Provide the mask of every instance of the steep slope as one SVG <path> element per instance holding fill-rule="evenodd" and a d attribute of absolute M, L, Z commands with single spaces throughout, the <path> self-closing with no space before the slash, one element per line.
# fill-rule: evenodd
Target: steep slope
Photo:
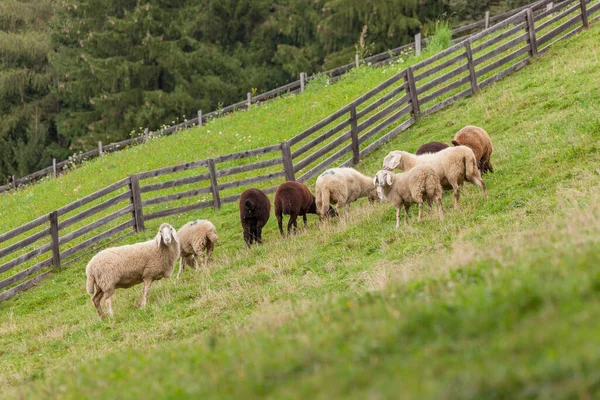
<path fill-rule="evenodd" d="M 449 196 L 444 197 L 446 219 L 441 223 L 431 214 L 419 225 L 411 214 L 411 226 L 394 230 L 394 209 L 385 204 L 370 207 L 363 201 L 353 207 L 351 218 L 321 229 L 312 218 L 307 231 L 287 240 L 280 239 L 273 220 L 267 226 L 264 246 L 250 250 L 244 249 L 234 204 L 218 212 L 204 211 L 172 218 L 174 226 L 197 217 L 214 219 L 221 238 L 210 269 L 155 284 L 145 310 L 133 308 L 140 290 L 121 291 L 115 296 L 115 320 L 99 321 L 84 290 L 84 259 L 47 280 L 39 287 L 0 305 L 0 380 L 7 396 L 98 397 L 129 398 L 149 393 L 162 397 L 239 396 L 305 397 L 316 394 L 320 397 L 391 397 L 401 393 L 405 398 L 556 397 L 598 395 L 596 371 L 600 365 L 597 336 L 600 308 L 600 278 L 597 271 L 600 230 L 599 174 L 600 148 L 600 93 L 592 83 L 600 80 L 598 39 L 599 25 L 556 46 L 529 67 L 438 114 L 426 118 L 357 166 L 366 173 L 375 173 L 387 151 L 398 148 L 412 150 L 428 140 L 448 141 L 463 124 L 483 125 L 494 139 L 494 173 L 485 177 L 490 197 L 486 202 L 475 187 L 465 187 L 460 210 L 452 210 Z M 153 235 L 150 231 L 126 239 L 129 243 Z"/>

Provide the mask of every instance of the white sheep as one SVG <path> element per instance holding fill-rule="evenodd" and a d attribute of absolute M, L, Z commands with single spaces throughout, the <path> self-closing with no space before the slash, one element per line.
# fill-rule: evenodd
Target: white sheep
<path fill-rule="evenodd" d="M 432 166 L 439 178 L 441 184 L 444 189 L 453 189 L 454 199 L 454 207 L 459 208 L 460 187 L 465 180 L 481 187 L 485 198 L 487 198 L 487 193 L 485 184 L 481 177 L 475 156 L 472 150 L 465 146 L 448 147 L 436 153 L 423 154 L 418 156 L 404 151 L 392 151 L 385 158 L 383 162 L 383 169 L 390 170 L 397 168 L 403 171 L 408 171 L 417 165 L 424 163 Z"/>
<path fill-rule="evenodd" d="M 178 236 L 174 228 L 168 222 L 160 225 L 157 235 L 153 240 L 135 244 L 109 248 L 101 251 L 90 260 L 86 267 L 87 282 L 86 287 L 89 294 L 93 295 L 92 300 L 101 318 L 106 317 L 100 303 L 104 297 L 109 316 L 113 316 L 111 297 L 116 288 L 127 288 L 143 282 L 144 286 L 142 296 L 138 305 L 143 308 L 147 301 L 147 294 L 153 281 L 163 278 L 170 277 L 180 253 Z"/>
<path fill-rule="evenodd" d="M 423 201 L 426 201 L 431 209 L 432 201 L 437 204 L 438 211 L 440 219 L 443 219 L 443 212 L 441 203 L 442 195 L 442 188 L 440 184 L 438 176 L 431 166 L 427 165 L 417 165 L 409 171 L 401 174 L 395 174 L 386 170 L 382 170 L 378 171 L 373 180 L 377 188 L 377 192 L 381 200 L 387 199 L 390 203 L 396 207 L 396 229 L 398 229 L 400 224 L 400 209 L 404 206 L 404 224 L 408 225 L 408 210 L 413 203 L 417 203 L 419 208 L 418 221 L 421 221 Z"/>
<path fill-rule="evenodd" d="M 333 168 L 327 170 L 320 175 L 316 182 L 316 204 L 318 212 L 322 220 L 327 217 L 330 203 L 335 203 L 336 212 L 339 214 L 339 207 L 343 207 L 346 215 L 348 213 L 350 203 L 362 197 L 368 197 L 370 201 L 377 200 L 377 196 L 372 178 L 364 175 L 352 168 Z"/>
<path fill-rule="evenodd" d="M 207 266 L 208 260 L 211 256 L 218 238 L 216 229 L 213 223 L 207 220 L 196 220 L 187 223 L 177 231 L 180 247 L 180 265 L 177 277 L 179 279 L 184 270 L 186 265 L 195 269 L 199 268 L 197 256 L 200 256 L 203 268 Z"/>

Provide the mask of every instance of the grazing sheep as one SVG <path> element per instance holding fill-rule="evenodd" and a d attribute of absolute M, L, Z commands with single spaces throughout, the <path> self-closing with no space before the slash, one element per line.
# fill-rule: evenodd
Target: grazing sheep
<path fill-rule="evenodd" d="M 200 256 L 203 268 L 206 267 L 211 256 L 218 238 L 216 229 L 213 223 L 207 220 L 197 220 L 187 223 L 177 231 L 180 245 L 180 267 L 177 276 L 179 279 L 186 265 L 195 269 L 199 268 L 197 256 Z"/>
<path fill-rule="evenodd" d="M 460 186 L 465 181 L 475 184 L 481 187 L 485 198 L 487 198 L 487 193 L 485 184 L 477 167 L 476 160 L 473 151 L 469 148 L 465 146 L 458 146 L 456 147 L 449 147 L 437 153 L 430 154 L 416 155 L 403 151 L 392 151 L 385 158 L 383 164 L 383 169 L 390 170 L 397 168 L 403 171 L 408 171 L 417 165 L 423 163 L 431 165 L 436 172 L 443 188 L 448 189 L 452 188 L 454 193 L 454 207 L 459 209 Z"/>
<path fill-rule="evenodd" d="M 255 241 L 262 244 L 262 229 L 269 219 L 271 206 L 270 201 L 266 194 L 259 189 L 251 188 L 243 192 L 240 198 L 239 204 L 240 210 L 240 217 L 244 233 L 244 239 L 248 247 Z"/>
<path fill-rule="evenodd" d="M 280 232 L 283 237 L 284 234 L 282 224 L 282 218 L 283 214 L 290 215 L 287 231 L 289 235 L 293 226 L 295 231 L 297 227 L 297 218 L 300 214 L 303 218 L 305 228 L 307 224 L 307 213 L 317 214 L 316 202 L 315 197 L 311 192 L 307 185 L 297 182 L 291 181 L 283 183 L 279 186 L 275 194 L 274 201 L 275 214 L 277 219 Z M 335 216 L 335 210 L 330 206 L 328 213 L 329 216 Z"/>
<path fill-rule="evenodd" d="M 419 147 L 415 154 L 418 155 L 429 153 L 436 153 L 444 149 L 449 147 L 447 144 L 439 142 L 433 141 L 435 142 L 430 142 L 423 145 Z"/>
<path fill-rule="evenodd" d="M 476 157 L 478 168 L 482 173 L 486 173 L 488 171 L 493 172 L 493 168 L 491 164 L 491 156 L 493 149 L 490 137 L 484 129 L 474 126 L 466 126 L 457 132 L 452 143 L 455 146 L 463 145 L 472 149 Z"/>
<path fill-rule="evenodd" d="M 173 271 L 175 263 L 180 254 L 178 237 L 174 228 L 169 223 L 164 223 L 159 226 L 158 232 L 153 240 L 135 244 L 109 248 L 101 251 L 90 260 L 86 267 L 87 282 L 86 287 L 89 294 L 93 295 L 92 300 L 100 317 L 104 319 L 105 315 L 100 304 L 103 297 L 107 308 L 109 316 L 113 317 L 112 303 L 111 298 L 116 288 L 127 288 L 143 282 L 144 286 L 142 296 L 138 306 L 144 307 L 147 300 L 147 294 L 153 281 L 166 277 L 170 277 Z"/>
<path fill-rule="evenodd" d="M 404 206 L 404 224 L 408 225 L 408 211 L 412 203 L 417 203 L 419 208 L 418 221 L 421 221 L 423 201 L 426 201 L 431 209 L 432 201 L 437 204 L 438 211 L 440 219 L 443 219 L 443 212 L 441 203 L 442 195 L 442 189 L 437 174 L 430 165 L 422 164 L 416 166 L 409 171 L 401 174 L 395 174 L 389 171 L 383 170 L 378 171 L 374 178 L 374 182 L 377 187 L 377 192 L 381 200 L 386 199 L 396 207 L 396 229 L 398 229 L 400 224 L 400 209 Z"/>
<path fill-rule="evenodd" d="M 316 182 L 316 204 L 318 212 L 322 220 L 329 215 L 328 206 L 332 203 L 336 203 L 335 210 L 339 215 L 339 207 L 343 207 L 346 215 L 349 211 L 350 203 L 362 197 L 368 197 L 371 202 L 377 200 L 377 195 L 372 178 L 366 176 L 352 168 L 333 168 L 327 170 L 320 175 Z"/>

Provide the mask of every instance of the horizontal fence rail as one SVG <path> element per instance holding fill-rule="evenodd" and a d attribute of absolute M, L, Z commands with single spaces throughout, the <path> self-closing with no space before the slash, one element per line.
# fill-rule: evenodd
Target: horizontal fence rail
<path fill-rule="evenodd" d="M 536 3 L 538 8 L 524 8 L 491 26 L 400 72 L 322 120 L 286 141 L 277 144 L 135 174 L 0 235 L 0 302 L 35 285 L 53 269 L 74 262 L 108 241 L 135 231 L 143 231 L 148 221 L 207 208 L 219 209 L 224 204 L 238 201 L 242 191 L 255 186 L 271 194 L 284 181 L 308 182 L 332 166 L 352 166 L 416 123 L 420 117 L 433 113 L 526 66 L 532 57 L 544 51 L 555 42 L 579 32 L 591 21 L 600 18 L 600 0 L 567 0 L 546 10 L 546 2 Z"/>
<path fill-rule="evenodd" d="M 84 160 L 127 148 L 130 146 L 146 142 L 153 137 L 170 134 L 191 127 L 203 124 L 210 119 L 226 115 L 237 110 L 248 109 L 253 104 L 263 103 L 271 100 L 282 94 L 303 92 L 306 83 L 323 75 L 329 77 L 332 82 L 336 80 L 358 66 L 361 61 L 364 65 L 381 66 L 386 65 L 396 60 L 408 51 L 416 51 L 421 45 L 413 42 L 367 58 L 323 72 L 311 76 L 301 73 L 301 79 L 284 85 L 253 97 L 249 92 L 247 99 L 223 108 L 204 114 L 200 110 L 197 117 L 188 119 L 181 123 L 151 133 L 147 127 L 143 135 L 115 143 L 104 145 L 99 141 L 98 148 L 79 154 L 73 155 L 67 160 L 53 163 L 53 165 L 20 178 L 13 176 L 10 183 L 0 186 L 0 193 L 11 190 L 47 176 L 57 176 L 69 168 Z M 548 4 L 553 4 L 552 0 L 541 0 L 534 3 L 494 16 L 456 28 L 452 30 L 453 42 L 460 41 L 462 37 L 478 30 L 487 29 L 490 24 L 517 14 L 530 7 L 535 12 L 543 12 Z M 425 38 L 422 42 L 425 46 L 430 39 Z M 420 34 L 414 38 L 420 38 Z"/>

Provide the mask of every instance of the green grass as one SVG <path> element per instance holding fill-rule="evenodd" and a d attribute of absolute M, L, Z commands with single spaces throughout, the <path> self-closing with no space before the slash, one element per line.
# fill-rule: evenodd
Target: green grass
<path fill-rule="evenodd" d="M 273 218 L 265 228 L 265 245 L 245 250 L 235 204 L 216 212 L 205 210 L 168 219 L 176 227 L 193 218 L 213 219 L 221 237 L 209 270 L 186 272 L 181 280 L 169 279 L 154 284 L 146 310 L 133 307 L 142 288 L 118 291 L 113 302 L 115 319 L 100 321 L 85 291 L 84 267 L 91 255 L 52 275 L 38 287 L 0 304 L 0 381 L 3 397 L 130 398 L 151 394 L 155 397 L 261 397 L 284 398 L 329 397 L 376 398 L 551 398 L 598 397 L 600 388 L 598 338 L 600 310 L 599 240 L 600 236 L 599 162 L 600 158 L 600 91 L 590 83 L 600 81 L 598 38 L 600 26 L 596 26 L 558 45 L 528 67 L 441 112 L 424 119 L 358 165 L 357 169 L 373 175 L 387 152 L 393 149 L 413 150 L 429 140 L 449 141 L 457 130 L 468 123 L 485 127 L 494 142 L 494 173 L 484 176 L 490 197 L 485 201 L 475 186 L 464 187 L 460 210 L 451 209 L 451 196 L 444 196 L 445 220 L 439 223 L 434 212 L 418 225 L 411 209 L 410 226 L 395 230 L 395 210 L 387 204 L 369 205 L 363 200 L 352 206 L 350 218 L 322 227 L 310 216 L 308 230 L 286 240 L 280 238 Z M 297 96 L 215 122 L 203 129 L 221 133 L 227 141 L 191 130 L 98 160 L 61 178 L 0 198 L 4 230 L 17 225 L 132 173 L 160 166 L 204 158 L 243 143 L 234 141 L 235 133 L 252 136 L 252 147 L 288 138 L 373 85 L 378 70 L 364 69 L 322 92 L 321 99 Z M 158 221 L 146 231 L 122 240 L 130 243 L 152 237 Z M 342 98 L 327 97 L 332 89 Z M 319 118 L 313 113 L 327 109 Z"/>

